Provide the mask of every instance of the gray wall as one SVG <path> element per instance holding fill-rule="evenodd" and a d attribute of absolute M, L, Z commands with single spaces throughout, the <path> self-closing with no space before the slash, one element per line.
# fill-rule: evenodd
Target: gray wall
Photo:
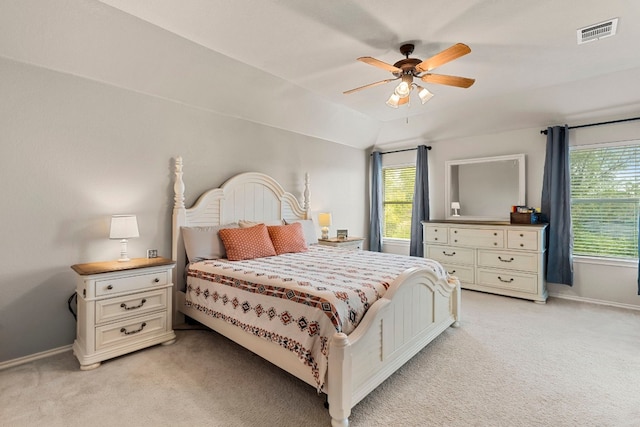
<path fill-rule="evenodd" d="M 144 257 L 148 248 L 158 248 L 160 255 L 170 257 L 173 157 L 183 155 L 187 205 L 191 205 L 203 190 L 219 185 L 235 174 L 249 170 L 270 174 L 301 200 L 305 171 L 311 176 L 311 208 L 313 213 L 328 210 L 334 214 L 333 234 L 337 228 L 348 228 L 351 235 L 365 235 L 365 186 L 367 157 L 364 151 L 196 108 L 89 80 L 6 59 L 0 58 L 0 151 L 3 165 L 0 173 L 3 189 L 1 258 L 0 263 L 0 362 L 72 344 L 75 334 L 75 323 L 65 304 L 75 288 L 75 276 L 69 266 L 78 263 L 117 259 L 120 243 L 108 239 L 110 214 L 133 213 L 138 215 L 140 237 L 129 241 L 129 256 Z"/>

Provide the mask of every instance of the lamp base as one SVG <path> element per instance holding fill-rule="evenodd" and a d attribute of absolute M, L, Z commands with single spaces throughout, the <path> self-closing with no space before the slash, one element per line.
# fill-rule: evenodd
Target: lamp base
<path fill-rule="evenodd" d="M 321 239 L 326 240 L 329 238 L 329 228 L 327 227 L 322 227 L 321 230 Z"/>
<path fill-rule="evenodd" d="M 131 260 L 128 256 L 128 250 L 127 243 L 128 243 L 127 239 L 123 239 L 119 242 L 121 243 L 121 248 L 120 257 L 117 262 L 127 262 Z"/>

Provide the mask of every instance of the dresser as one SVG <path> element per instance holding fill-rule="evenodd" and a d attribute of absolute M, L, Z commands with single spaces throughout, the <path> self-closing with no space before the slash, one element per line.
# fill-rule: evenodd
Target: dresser
<path fill-rule="evenodd" d="M 463 288 L 532 300 L 541 303 L 545 303 L 548 295 L 545 280 L 546 224 L 514 224 L 495 222 L 427 221 L 423 224 L 424 257 L 439 261 L 450 274 L 458 277 Z"/>
<path fill-rule="evenodd" d="M 102 361 L 156 344 L 169 344 L 175 341 L 175 335 L 172 329 L 172 273 L 175 263 L 171 260 L 163 258 L 141 258 L 123 262 L 114 261 L 78 264 L 71 267 L 77 274 L 76 290 L 77 294 L 77 335 L 73 345 L 73 351 L 80 363 L 82 371 L 97 368 Z"/>

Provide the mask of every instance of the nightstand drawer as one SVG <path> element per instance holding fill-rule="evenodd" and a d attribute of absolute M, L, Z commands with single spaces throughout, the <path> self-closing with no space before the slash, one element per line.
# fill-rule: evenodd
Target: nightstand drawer
<path fill-rule="evenodd" d="M 116 277 L 104 280 L 97 280 L 95 283 L 95 295 L 100 296 L 133 291 L 157 286 L 166 285 L 168 277 L 166 271 L 157 271 L 159 272 L 137 275 L 130 275 L 126 277 Z"/>
<path fill-rule="evenodd" d="M 166 310 L 167 306 L 167 289 L 144 292 L 136 294 L 96 301 L 96 324 L 103 323 L 160 310 Z"/>
<path fill-rule="evenodd" d="M 136 341 L 165 333 L 166 331 L 166 312 L 161 312 L 150 315 L 138 317 L 108 325 L 97 327 L 95 337 L 95 349 L 100 350 L 106 348 L 125 344 L 131 341 Z"/>

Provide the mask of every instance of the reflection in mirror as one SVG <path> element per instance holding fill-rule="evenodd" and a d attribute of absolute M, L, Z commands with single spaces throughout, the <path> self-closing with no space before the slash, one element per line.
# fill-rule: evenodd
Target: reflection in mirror
<path fill-rule="evenodd" d="M 445 169 L 446 173 L 445 206 L 447 212 L 446 219 L 508 221 L 512 205 L 525 205 L 525 158 L 524 154 L 494 157 L 447 161 Z"/>

